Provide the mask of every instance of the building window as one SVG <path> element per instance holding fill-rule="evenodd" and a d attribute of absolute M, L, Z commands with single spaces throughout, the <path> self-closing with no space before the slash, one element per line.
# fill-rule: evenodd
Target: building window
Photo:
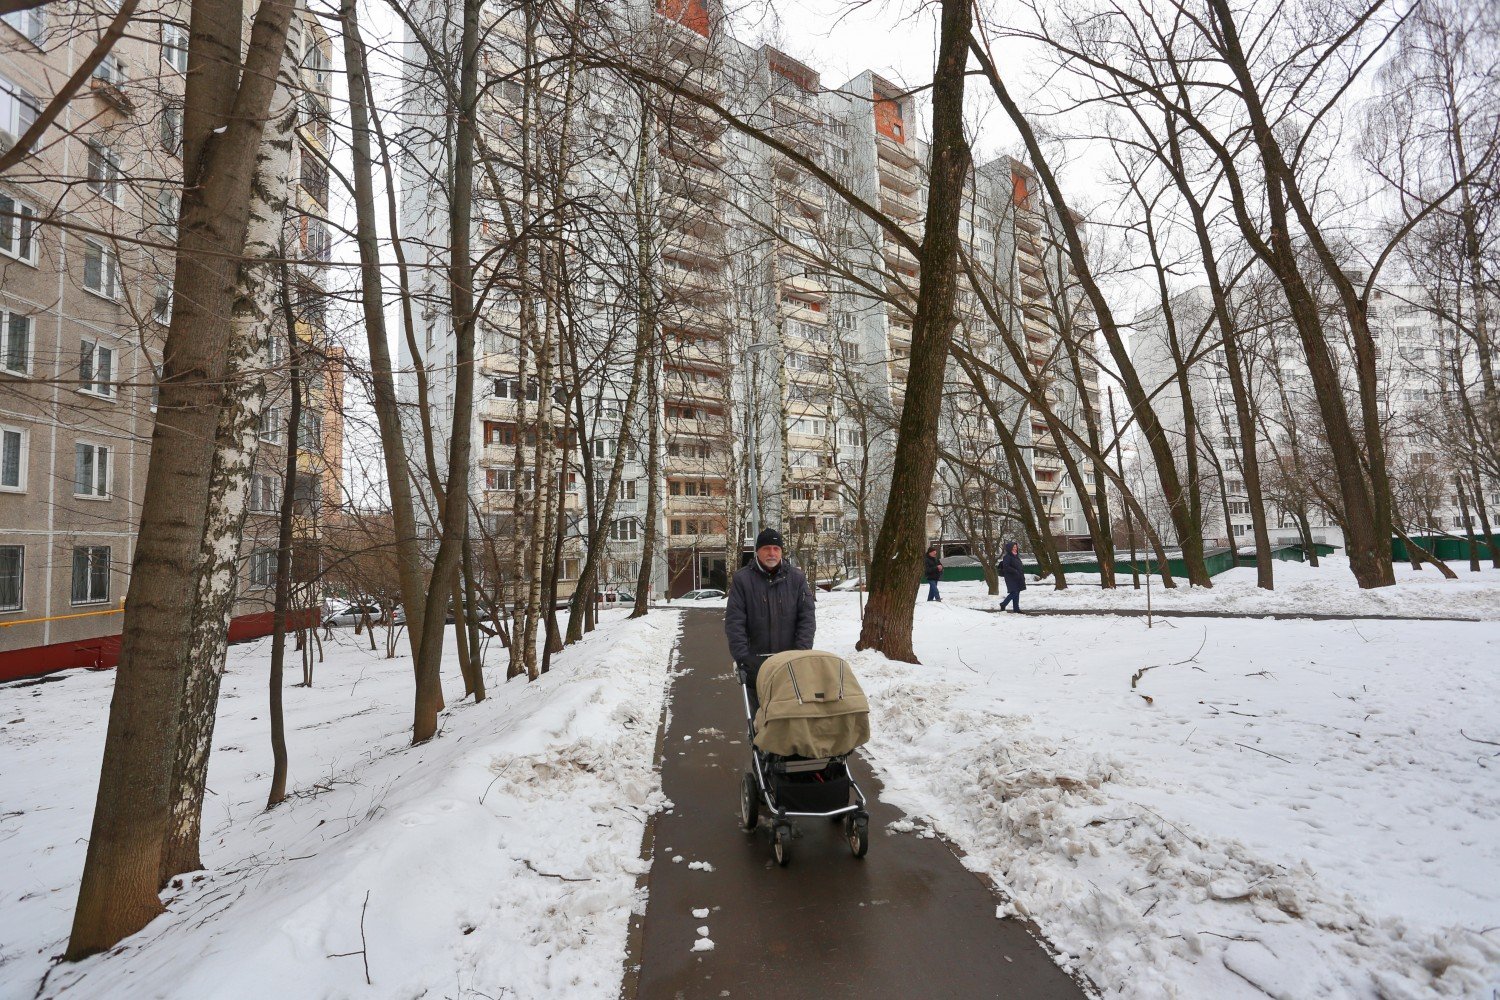
<path fill-rule="evenodd" d="M 515 469 L 490 468 L 485 470 L 486 482 L 486 489 L 490 491 L 499 491 L 510 492 L 514 490 L 515 478 Z"/>
<path fill-rule="evenodd" d="M 8 149 L 15 145 L 34 123 L 38 113 L 36 101 L 29 93 L 0 76 L 0 149 Z"/>
<path fill-rule="evenodd" d="M 277 501 L 277 484 L 275 479 L 268 475 L 256 475 L 252 477 L 249 501 L 249 509 L 254 512 L 267 513 L 279 511 L 279 505 Z"/>
<path fill-rule="evenodd" d="M 113 204 L 120 205 L 121 173 L 118 156 L 102 144 L 91 142 L 87 146 L 88 150 L 86 172 L 87 187 Z"/>
<path fill-rule="evenodd" d="M 95 604 L 109 601 L 110 546 L 81 546 L 73 549 L 72 586 L 71 604 L 76 605 Z"/>
<path fill-rule="evenodd" d="M 23 376 L 30 375 L 33 334 L 33 317 L 0 309 L 0 370 L 8 374 Z"/>
<path fill-rule="evenodd" d="M 283 422 L 280 408 L 271 407 L 262 410 L 257 420 L 257 435 L 260 440 L 278 445 L 282 439 Z"/>
<path fill-rule="evenodd" d="M 163 326 L 170 326 L 172 314 L 173 294 L 171 283 L 163 282 L 157 285 L 154 296 L 152 314 L 153 320 Z"/>
<path fill-rule="evenodd" d="M 162 25 L 162 59 L 171 68 L 180 73 L 186 73 L 188 65 L 188 33 L 184 26 L 176 23 L 167 22 Z"/>
<path fill-rule="evenodd" d="M 94 70 L 93 77 L 105 84 L 118 88 L 124 86 L 126 82 L 126 76 L 123 62 L 115 54 L 109 54 L 102 59 Z"/>
<path fill-rule="evenodd" d="M 300 156 L 300 177 L 302 186 L 311 198 L 321 205 L 328 205 L 328 187 L 329 175 L 327 167 L 316 156 L 304 149 Z"/>
<path fill-rule="evenodd" d="M 617 519 L 612 522 L 610 529 L 610 538 L 615 541 L 635 541 L 638 537 L 638 522 L 632 518 Z"/>
<path fill-rule="evenodd" d="M 316 217 L 302 215 L 301 220 L 302 247 L 305 258 L 316 261 L 325 262 L 331 259 L 331 236 L 326 222 Z"/>
<path fill-rule="evenodd" d="M 300 450 L 316 452 L 322 448 L 322 415 L 316 411 L 306 410 L 301 415 L 298 438 L 298 446 Z"/>
<path fill-rule="evenodd" d="M 18 611 L 22 609 L 23 599 L 24 565 L 24 547 L 19 545 L 0 545 L 0 612 Z"/>
<path fill-rule="evenodd" d="M 180 196 L 172 189 L 162 188 L 156 193 L 155 204 L 158 229 L 168 240 L 175 243 L 178 238 L 178 222 L 180 214 Z"/>
<path fill-rule="evenodd" d="M 24 492 L 27 484 L 27 456 L 28 432 L 21 428 L 0 426 L 0 491 L 9 492 Z"/>
<path fill-rule="evenodd" d="M 27 264 L 35 266 L 37 249 L 35 237 L 36 223 L 36 210 L 31 206 L 0 192 L 0 253 Z"/>
<path fill-rule="evenodd" d="M 84 268 L 84 286 L 86 290 L 114 301 L 119 296 L 120 280 L 118 258 L 112 250 L 105 246 L 92 240 L 85 239 Z"/>
<path fill-rule="evenodd" d="M 0 20 L 17 30 L 35 45 L 42 46 L 45 29 L 45 11 L 39 7 L 28 10 L 18 11 L 0 16 Z"/>
<path fill-rule="evenodd" d="M 79 391 L 107 398 L 113 397 L 115 393 L 113 361 L 114 349 L 104 346 L 97 340 L 85 339 L 81 341 L 79 372 Z"/>
<path fill-rule="evenodd" d="M 109 465 L 110 451 L 108 447 L 79 441 L 75 447 L 75 497 L 93 499 L 107 499 L 109 495 L 109 485 L 110 471 Z"/>
<path fill-rule="evenodd" d="M 277 551 L 273 549 L 265 549 L 252 552 L 250 558 L 250 583 L 252 587 L 264 589 L 274 587 L 276 582 L 277 564 Z"/>
<path fill-rule="evenodd" d="M 183 144 L 183 111 L 181 106 L 169 100 L 164 107 L 159 120 L 160 139 L 162 150 L 173 157 L 181 157 Z"/>

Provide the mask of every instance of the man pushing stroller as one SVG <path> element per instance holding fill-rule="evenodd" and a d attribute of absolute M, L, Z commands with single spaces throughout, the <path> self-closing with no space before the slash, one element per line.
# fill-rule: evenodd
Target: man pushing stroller
<path fill-rule="evenodd" d="M 734 575 L 728 597 L 724 625 L 730 651 L 748 691 L 752 714 L 758 707 L 756 684 L 759 667 L 769 655 L 790 650 L 812 650 L 815 633 L 815 605 L 805 574 L 783 560 L 783 537 L 775 528 L 766 528 L 757 536 L 755 557 Z"/>

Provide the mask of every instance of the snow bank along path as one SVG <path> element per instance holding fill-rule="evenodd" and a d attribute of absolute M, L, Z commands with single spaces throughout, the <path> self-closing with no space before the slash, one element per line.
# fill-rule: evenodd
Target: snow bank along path
<path fill-rule="evenodd" d="M 292 799 L 269 813 L 263 811 L 269 764 L 265 717 L 266 642 L 230 649 L 205 805 L 205 870 L 165 893 L 169 911 L 112 953 L 51 971 L 43 997 L 208 998 L 614 997 L 618 993 L 629 913 L 635 906 L 644 819 L 663 803 L 654 763 L 655 742 L 679 615 L 657 610 L 638 622 L 607 615 L 605 627 L 554 659 L 551 672 L 534 683 L 493 681 L 488 703 L 458 705 L 463 690 L 448 687 L 442 737 L 423 747 L 409 748 L 410 660 L 383 660 L 341 630 L 309 689 L 287 688 Z M 51 684 L 0 689 L 0 749 L 5 754 L 0 832 L 8 856 L 0 882 L 0 996 L 30 996 L 66 940 L 89 827 L 113 674 L 74 672 Z M 445 662 L 445 678 L 454 685 L 457 666 Z"/>
<path fill-rule="evenodd" d="M 1179 621 L 1147 630 L 1141 619 L 1004 616 L 918 603 L 915 642 L 922 667 L 851 652 L 859 630 L 855 608 L 821 603 L 820 642 L 850 656 L 873 702 L 871 760 L 882 771 L 888 800 L 934 826 L 967 852 L 966 864 L 993 877 L 1059 948 L 1111 996 L 1138 998 L 1484 997 L 1500 986 L 1500 755 L 1462 735 L 1500 741 L 1495 649 L 1500 637 L 1498 623 Z"/>

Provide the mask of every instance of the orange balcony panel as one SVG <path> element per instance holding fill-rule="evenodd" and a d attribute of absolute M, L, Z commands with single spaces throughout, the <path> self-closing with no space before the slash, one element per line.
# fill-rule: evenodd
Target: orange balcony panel
<path fill-rule="evenodd" d="M 679 23 L 705 37 L 709 36 L 710 22 L 705 0 L 656 0 L 656 11 L 671 20 Z"/>
<path fill-rule="evenodd" d="M 901 144 L 905 144 L 904 126 L 899 105 L 895 100 L 887 98 L 877 98 L 874 107 L 876 129 L 878 134 L 884 135 Z"/>

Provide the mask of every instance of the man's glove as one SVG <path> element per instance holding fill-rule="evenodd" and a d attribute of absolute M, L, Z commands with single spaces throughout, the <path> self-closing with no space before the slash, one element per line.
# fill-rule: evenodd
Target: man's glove
<path fill-rule="evenodd" d="M 736 676 L 739 683 L 743 685 L 747 683 L 751 667 L 750 661 L 742 661 L 735 663 L 736 671 Z"/>

